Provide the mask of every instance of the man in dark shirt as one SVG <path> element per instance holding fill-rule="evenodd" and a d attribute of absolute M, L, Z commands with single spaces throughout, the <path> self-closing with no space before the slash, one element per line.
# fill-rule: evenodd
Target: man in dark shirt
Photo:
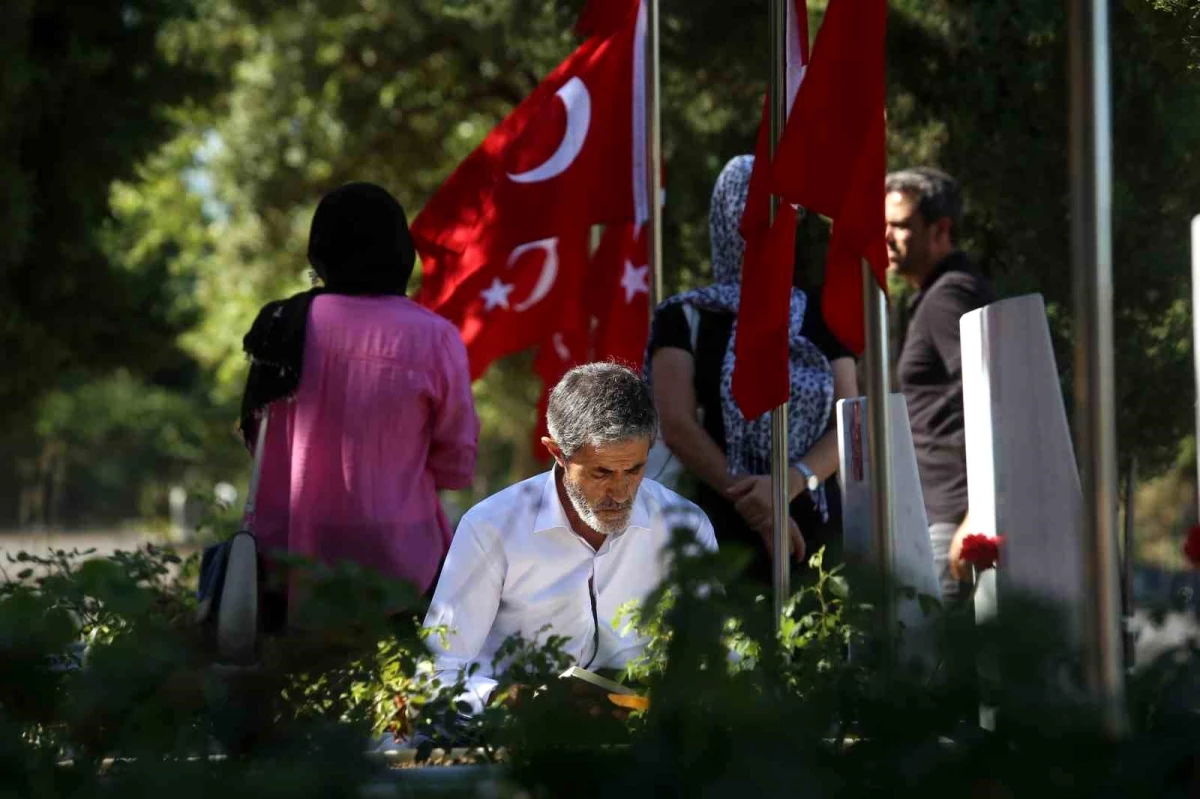
<path fill-rule="evenodd" d="M 959 321 L 965 313 L 993 302 L 995 297 L 991 286 L 956 246 L 962 203 L 957 182 L 944 172 L 929 168 L 914 168 L 890 174 L 887 178 L 885 208 L 890 269 L 907 280 L 917 291 L 910 304 L 910 321 L 902 342 L 897 371 L 901 390 L 907 403 L 936 566 L 945 601 L 952 602 L 968 597 L 971 585 L 963 580 L 956 555 L 959 543 L 966 530 L 968 503 Z"/>

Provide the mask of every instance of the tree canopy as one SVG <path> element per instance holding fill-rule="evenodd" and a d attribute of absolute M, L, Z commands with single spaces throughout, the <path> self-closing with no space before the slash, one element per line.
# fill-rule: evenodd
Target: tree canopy
<path fill-rule="evenodd" d="M 0 244 L 6 287 L 0 302 L 6 369 L 2 389 L 9 411 L 28 406 L 17 427 L 38 432 L 8 446 L 33 475 L 48 440 L 95 441 L 64 432 L 72 423 L 49 412 L 49 397 L 87 390 L 92 402 L 122 394 L 95 381 L 137 379 L 185 400 L 178 412 L 205 421 L 194 449 L 159 466 L 146 480 L 218 478 L 238 461 L 233 409 L 246 369 L 239 342 L 259 303 L 305 285 L 304 245 L 310 213 L 322 192 L 349 179 L 372 179 L 393 191 L 412 216 L 459 161 L 578 42 L 571 31 L 581 0 L 338 0 L 284 4 L 252 0 L 148 0 L 94 3 L 81 15 L 72 4 L 26 0 L 5 5 L 0 47 L 19 56 L 0 71 L 1 219 L 12 233 Z M 937 164 L 961 179 L 967 202 L 963 245 L 1007 295 L 1036 291 L 1046 296 L 1065 387 L 1070 385 L 1071 312 L 1067 206 L 1067 107 L 1065 9 L 1058 0 L 1002 4 L 982 0 L 891 0 L 888 41 L 889 166 Z M 1192 425 L 1187 221 L 1200 207 L 1197 3 L 1180 0 L 1124 0 L 1112 9 L 1118 425 L 1122 452 L 1153 470 L 1171 463 Z M 728 157 L 751 150 L 767 73 L 767 4 L 749 0 L 694 0 L 662 6 L 663 107 L 667 187 L 665 283 L 670 292 L 708 280 L 707 206 L 714 178 Z M 527 356 L 494 366 L 475 391 L 485 426 L 479 490 L 489 490 L 534 468 L 528 440 L 538 391 Z M 824 232 L 815 220 L 805 230 L 817 265 Z M 814 32 L 826 4 L 809 0 Z"/>

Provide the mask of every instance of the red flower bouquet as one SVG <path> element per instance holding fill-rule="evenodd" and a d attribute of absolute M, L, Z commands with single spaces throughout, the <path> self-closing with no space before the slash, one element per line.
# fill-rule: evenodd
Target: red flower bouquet
<path fill-rule="evenodd" d="M 995 567 L 998 563 L 1000 548 L 1003 542 L 1003 537 L 999 536 L 993 537 L 980 534 L 969 534 L 963 540 L 960 556 L 961 560 L 971 564 L 978 573 Z"/>

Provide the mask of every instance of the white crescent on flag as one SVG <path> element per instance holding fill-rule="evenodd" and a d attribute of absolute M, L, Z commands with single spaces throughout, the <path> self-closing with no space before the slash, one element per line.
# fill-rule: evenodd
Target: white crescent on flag
<path fill-rule="evenodd" d="M 521 173 L 507 173 L 509 179 L 517 183 L 525 184 L 545 181 L 556 177 L 566 171 L 582 151 L 591 123 L 591 106 L 590 95 L 584 82 L 577 75 L 569 80 L 557 90 L 556 95 L 564 104 L 566 111 L 566 127 L 564 136 L 554 154 L 539 166 Z"/>
<path fill-rule="evenodd" d="M 552 288 L 557 277 L 559 264 L 558 249 L 558 237 L 552 237 L 520 245 L 512 250 L 506 267 L 511 268 L 519 259 L 522 255 L 533 250 L 543 250 L 545 258 L 541 272 L 532 290 L 525 300 L 513 306 L 513 311 L 522 312 L 527 310 L 545 298 Z"/>

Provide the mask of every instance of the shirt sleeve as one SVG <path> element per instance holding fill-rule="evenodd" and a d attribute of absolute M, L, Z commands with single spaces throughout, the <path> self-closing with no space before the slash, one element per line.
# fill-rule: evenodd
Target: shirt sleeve
<path fill-rule="evenodd" d="M 478 656 L 493 625 L 499 606 L 505 568 L 504 552 L 498 538 L 488 538 L 465 517 L 460 523 L 452 542 L 423 626 L 431 631 L 426 641 L 435 658 L 434 675 L 443 686 L 453 685 Z M 490 664 L 483 664 L 466 682 L 466 692 L 457 698 L 469 705 L 474 713 L 481 712 L 497 682 L 490 675 Z M 431 628 L 445 628 L 439 632 Z"/>
<path fill-rule="evenodd" d="M 703 550 L 714 552 L 718 550 L 717 540 L 714 528 L 706 513 L 697 506 L 686 502 L 684 505 L 667 507 L 662 511 L 664 522 L 668 530 L 685 529 L 692 529 L 696 543 Z"/>
<path fill-rule="evenodd" d="M 470 376 L 466 350 L 456 331 L 443 336 L 440 355 L 441 393 L 435 412 L 429 459 L 429 467 L 438 490 L 460 489 L 469 486 L 473 478 L 480 425 L 474 406 L 470 385 Z"/>
<path fill-rule="evenodd" d="M 697 528 L 696 533 L 697 543 L 704 549 L 711 552 L 717 552 L 718 546 L 714 528 L 710 520 L 707 515 L 701 512 L 702 522 Z"/>
<path fill-rule="evenodd" d="M 682 304 L 676 303 L 657 310 L 652 321 L 649 348 L 650 357 L 659 349 L 666 347 L 682 349 L 688 352 L 692 352 L 690 328 Z"/>
<path fill-rule="evenodd" d="M 944 283 L 922 301 L 928 305 L 922 313 L 928 321 L 927 328 L 930 338 L 942 361 L 948 376 L 957 377 L 961 374 L 961 353 L 960 322 L 962 315 L 990 303 L 991 297 L 972 281 L 960 280 L 949 281 L 943 278 Z"/>

